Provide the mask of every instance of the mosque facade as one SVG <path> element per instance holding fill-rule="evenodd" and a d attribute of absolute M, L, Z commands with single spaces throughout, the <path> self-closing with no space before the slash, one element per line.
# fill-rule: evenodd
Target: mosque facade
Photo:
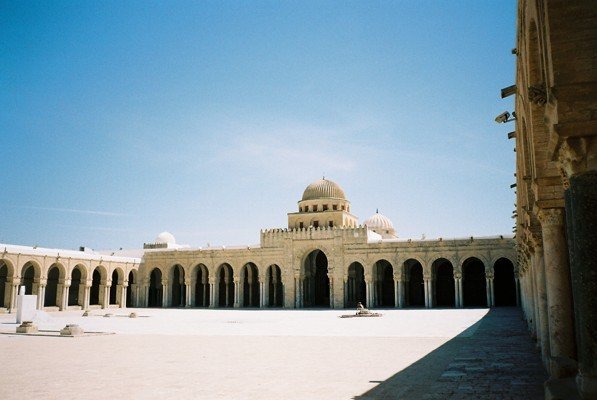
<path fill-rule="evenodd" d="M 159 235 L 153 243 L 145 243 L 139 257 L 125 257 L 121 253 L 100 254 L 96 252 L 40 249 L 21 246 L 0 245 L 0 292 L 0 306 L 7 310 L 14 309 L 18 287 L 25 286 L 27 294 L 38 294 L 38 308 L 54 310 L 124 307 L 211 307 L 353 308 L 359 301 L 369 308 L 440 307 L 487 307 L 519 304 L 520 298 L 514 239 L 501 236 L 480 238 L 408 240 L 398 238 L 392 222 L 380 213 L 374 214 L 360 225 L 342 188 L 331 180 L 320 179 L 306 188 L 295 212 L 288 213 L 288 226 L 282 229 L 261 230 L 259 246 L 193 248 L 177 245 L 174 236 L 166 232 Z"/>

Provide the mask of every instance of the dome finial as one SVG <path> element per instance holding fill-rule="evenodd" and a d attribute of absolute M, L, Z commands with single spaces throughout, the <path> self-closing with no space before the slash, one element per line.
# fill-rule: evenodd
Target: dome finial
<path fill-rule="evenodd" d="M 378 208 L 376 208 L 376 214 L 380 213 L 379 212 Z"/>

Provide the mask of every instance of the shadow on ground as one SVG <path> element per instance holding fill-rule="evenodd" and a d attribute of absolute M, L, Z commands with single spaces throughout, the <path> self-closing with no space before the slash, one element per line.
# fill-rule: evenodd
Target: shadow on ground
<path fill-rule="evenodd" d="M 543 383 L 547 378 L 534 342 L 530 339 L 518 308 L 493 308 L 481 320 L 448 342 L 370 390 L 352 399 L 361 400 L 386 399 L 432 400 L 463 399 L 521 399 L 528 400 L 544 398 Z"/>

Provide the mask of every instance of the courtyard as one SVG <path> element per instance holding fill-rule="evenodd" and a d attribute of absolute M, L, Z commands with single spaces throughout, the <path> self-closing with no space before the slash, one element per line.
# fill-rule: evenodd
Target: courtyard
<path fill-rule="evenodd" d="M 542 398 L 544 375 L 535 345 L 528 336 L 518 308 L 497 308 L 492 310 L 484 309 L 381 310 L 382 318 L 338 318 L 344 314 L 351 314 L 354 310 L 314 310 L 116 309 L 95 309 L 87 318 L 79 311 L 40 313 L 36 322 L 43 336 L 15 336 L 15 314 L 0 314 L 0 353 L 5 363 L 0 381 L 0 399 L 69 397 L 95 399 L 115 398 L 288 399 L 536 399 Z M 109 335 L 92 335 L 72 338 L 51 336 L 67 324 L 78 324 L 87 332 L 114 333 Z M 127 318 L 130 311 L 137 313 L 138 318 Z"/>

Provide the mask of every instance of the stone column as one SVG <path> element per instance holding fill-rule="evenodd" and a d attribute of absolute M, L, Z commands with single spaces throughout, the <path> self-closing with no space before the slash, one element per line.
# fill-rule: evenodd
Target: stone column
<path fill-rule="evenodd" d="M 65 282 L 62 286 L 62 292 L 60 308 L 61 311 L 64 311 L 68 309 L 68 297 L 69 299 L 68 293 L 69 295 L 70 282 Z"/>
<path fill-rule="evenodd" d="M 17 300 L 19 285 L 19 281 L 14 282 L 16 281 L 13 280 L 10 286 L 11 290 L 10 295 L 9 308 L 9 312 L 14 312 L 17 308 Z"/>
<path fill-rule="evenodd" d="M 398 307 L 400 308 L 404 308 L 405 306 L 405 285 L 404 281 L 399 279 L 397 282 L 398 284 Z"/>
<path fill-rule="evenodd" d="M 493 278 L 488 275 L 486 275 L 486 299 L 487 305 L 489 308 L 493 306 L 492 298 Z"/>
<path fill-rule="evenodd" d="M 234 279 L 234 308 L 239 308 L 241 304 L 240 293 L 240 280 L 238 279 Z"/>
<path fill-rule="evenodd" d="M 344 301 L 344 308 L 347 308 L 348 306 L 348 278 L 345 276 L 343 280 L 344 296 L 343 295 Z"/>
<path fill-rule="evenodd" d="M 186 279 L 188 280 L 185 280 L 185 307 L 189 308 L 195 305 L 193 301 L 194 295 L 194 293 L 196 285 L 193 285 L 190 279 Z"/>
<path fill-rule="evenodd" d="M 458 282 L 458 278 L 454 277 L 454 304 L 455 308 L 459 308 L 460 307 L 459 298 Z"/>
<path fill-rule="evenodd" d="M 328 273 L 329 285 L 329 307 L 333 309 L 334 307 L 335 309 L 334 292 L 334 280 L 333 275 L 332 273 Z"/>
<path fill-rule="evenodd" d="M 568 262 L 568 250 L 564 234 L 564 212 L 559 208 L 541 209 L 538 216 L 541 223 L 544 248 L 543 246 L 549 325 L 550 347 L 551 356 L 550 363 L 550 372 L 553 377 L 558 378 L 570 375 L 570 370 L 565 366 L 576 357 L 573 328 L 572 305 L 572 298 L 569 267 Z"/>
<path fill-rule="evenodd" d="M 45 292 L 46 284 L 45 282 L 41 283 L 41 281 L 37 286 L 37 296 L 38 294 L 37 303 L 37 309 L 39 310 L 43 310 L 45 301 Z"/>
<path fill-rule="evenodd" d="M 217 286 L 214 279 L 212 277 L 209 281 L 210 291 L 209 289 L 210 300 L 209 304 L 209 308 L 216 308 L 216 299 L 217 299 L 219 295 L 217 292 Z"/>
<path fill-rule="evenodd" d="M 168 287 L 169 289 L 168 281 L 164 280 L 162 280 L 162 308 L 167 308 L 169 305 L 169 293 Z"/>
<path fill-rule="evenodd" d="M 124 284 L 120 285 L 120 295 L 119 308 L 126 308 L 126 300 L 127 296 L 128 284 Z"/>
<path fill-rule="evenodd" d="M 516 305 L 519 307 L 521 307 L 521 296 L 520 292 L 521 288 L 520 287 L 521 285 L 519 276 L 516 276 L 515 279 L 516 300 Z"/>
<path fill-rule="evenodd" d="M 566 192 L 566 217 L 568 221 L 568 240 L 570 244 L 570 263 L 574 296 L 574 310 L 576 317 L 579 370 L 576 378 L 578 390 L 583 399 L 597 399 L 597 251 L 597 171 L 569 171 L 571 176 L 569 180 L 570 187 Z"/>
<path fill-rule="evenodd" d="M 429 279 L 424 279 L 424 302 L 425 308 L 430 308 L 429 285 Z"/>
<path fill-rule="evenodd" d="M 400 281 L 395 278 L 394 279 L 394 300 L 395 306 L 393 307 L 397 308 L 399 307 L 400 299 Z"/>
<path fill-rule="evenodd" d="M 90 305 L 90 295 L 91 283 L 89 282 L 90 283 L 85 283 L 84 290 L 84 297 L 83 308 L 84 310 L 88 310 Z"/>
<path fill-rule="evenodd" d="M 369 308 L 373 308 L 373 296 L 372 283 L 366 276 L 365 280 L 366 286 L 366 303 L 367 301 L 366 307 Z"/>
<path fill-rule="evenodd" d="M 537 340 L 541 348 L 541 353 L 545 367 L 549 373 L 550 368 L 549 359 L 550 354 L 549 343 L 549 319 L 547 313 L 547 293 L 545 289 L 545 267 L 543 259 L 543 248 L 540 239 L 534 241 L 533 247 L 534 251 L 532 260 L 533 262 L 533 271 L 535 275 L 535 285 L 537 304 L 537 313 L 535 317 L 537 321 L 536 325 L 537 329 Z"/>
<path fill-rule="evenodd" d="M 463 296 L 463 290 L 462 277 L 461 275 L 458 279 L 458 297 L 459 307 L 462 308 L 464 307 Z"/>

